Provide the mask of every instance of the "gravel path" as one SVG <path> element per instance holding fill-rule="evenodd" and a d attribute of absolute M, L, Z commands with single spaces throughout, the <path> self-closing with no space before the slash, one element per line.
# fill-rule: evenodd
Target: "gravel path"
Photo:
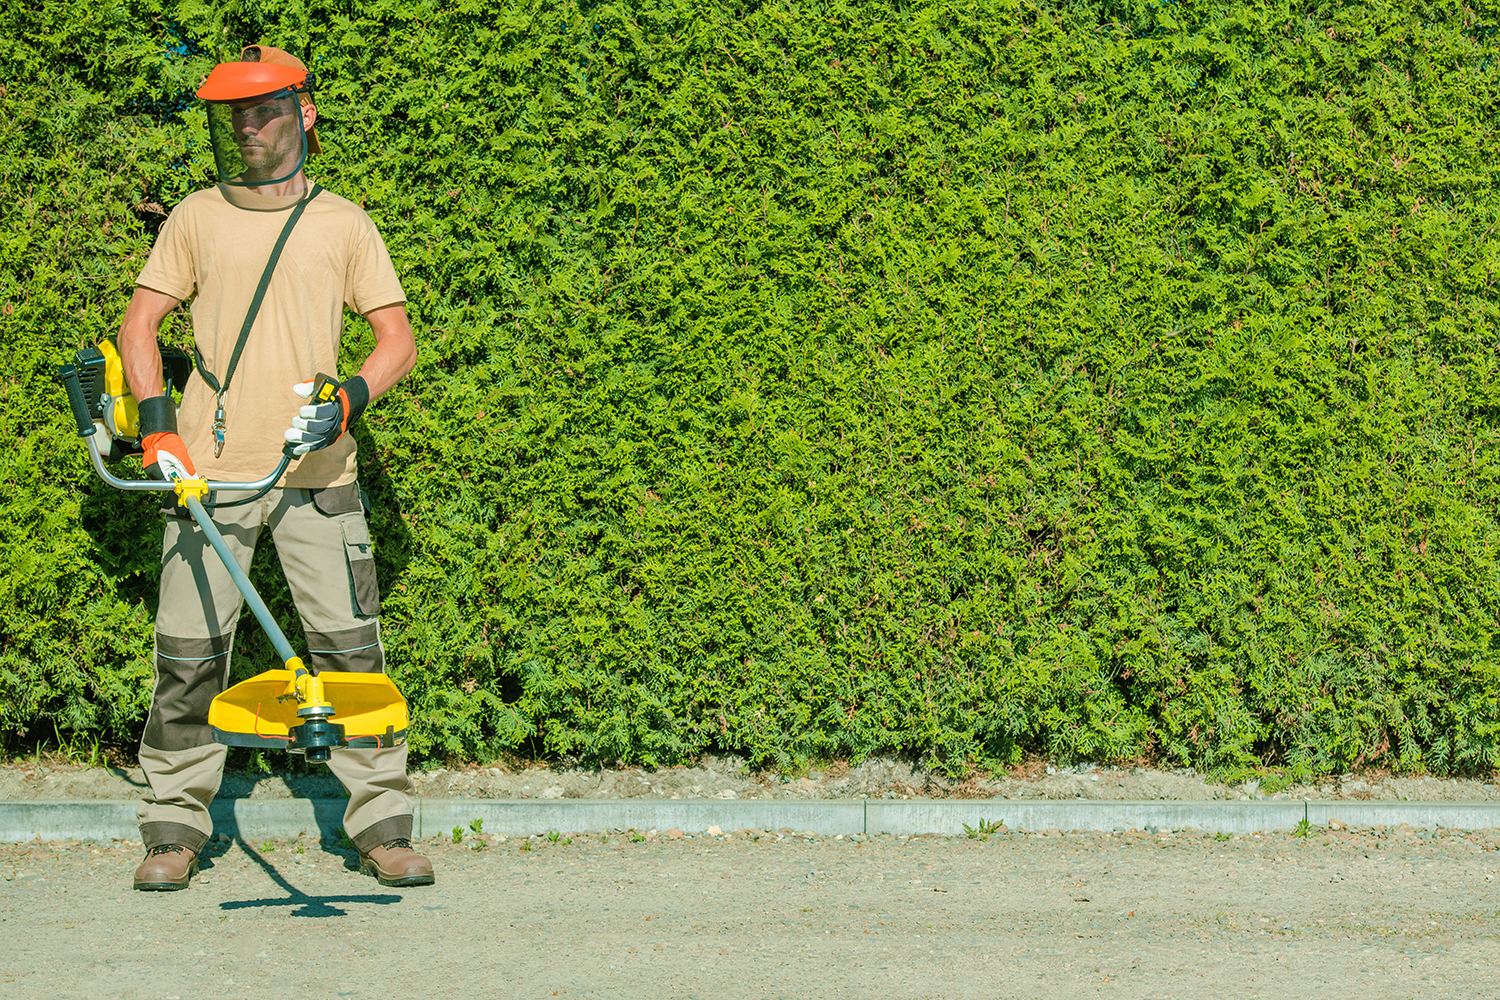
<path fill-rule="evenodd" d="M 1500 990 L 1496 836 L 1363 831 L 1216 839 L 1211 835 L 997 834 L 985 841 L 933 838 L 828 839 L 744 831 L 724 836 L 634 841 L 629 834 L 423 843 L 439 867 L 437 886 L 390 891 L 350 870 L 352 854 L 318 842 L 215 843 L 192 889 L 172 894 L 135 893 L 128 887 L 139 845 L 47 844 L 0 845 L 0 996 L 181 999 L 206 997 L 786 997 L 953 998 L 1358 996 L 1362 998 L 1474 997 Z"/>

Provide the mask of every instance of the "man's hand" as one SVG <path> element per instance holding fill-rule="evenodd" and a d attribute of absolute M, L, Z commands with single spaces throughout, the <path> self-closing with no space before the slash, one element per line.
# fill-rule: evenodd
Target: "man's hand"
<path fill-rule="evenodd" d="M 317 379 L 304 381 L 293 387 L 293 391 L 305 399 L 311 399 L 318 388 L 325 384 L 331 387 L 331 391 L 319 391 L 320 399 L 300 408 L 289 429 L 283 434 L 293 456 L 300 456 L 329 446 L 345 433 L 367 406 L 370 398 L 368 385 L 362 377 L 357 375 L 342 384 L 320 374 Z"/>
<path fill-rule="evenodd" d="M 181 437 L 175 433 L 157 433 L 145 437 L 142 441 L 145 470 L 150 478 L 161 480 L 172 478 L 190 479 L 196 477 L 196 471 Z"/>
<path fill-rule="evenodd" d="M 177 432 L 175 407 L 169 397 L 157 396 L 141 401 L 138 405 L 145 471 L 151 478 L 162 480 L 173 478 L 196 478 L 196 471 L 184 442 Z"/>
<path fill-rule="evenodd" d="M 287 453 L 296 457 L 326 447 L 347 432 L 372 399 L 377 398 L 412 370 L 417 356 L 415 341 L 403 302 L 373 309 L 365 314 L 375 336 L 376 345 L 357 375 L 340 384 L 322 374 L 293 388 L 298 395 L 311 400 L 316 391 L 319 397 L 300 409 L 285 437 Z M 333 386 L 333 391 L 326 399 L 318 384 L 325 381 Z"/>

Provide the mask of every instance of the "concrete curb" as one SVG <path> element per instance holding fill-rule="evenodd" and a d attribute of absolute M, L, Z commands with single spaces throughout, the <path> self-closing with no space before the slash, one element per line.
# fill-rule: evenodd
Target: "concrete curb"
<path fill-rule="evenodd" d="M 91 801 L 20 800 L 0 803 L 0 842 L 16 842 L 34 840 L 77 840 L 141 839 L 136 823 L 134 802 L 113 800 Z"/>
<path fill-rule="evenodd" d="M 960 835 L 984 821 L 1006 824 L 1012 830 L 1061 830 L 1196 829 L 1228 833 L 1293 830 L 1304 817 L 1318 830 L 1335 821 L 1353 827 L 1410 825 L 1417 828 L 1484 829 L 1500 827 L 1500 803 L 1396 802 L 1308 800 L 1230 802 L 1208 801 L 989 800 L 671 800 L 649 799 L 589 800 L 507 800 L 419 798 L 414 815 L 415 837 L 443 836 L 480 818 L 485 832 L 513 835 L 617 829 L 702 831 L 713 825 L 725 830 L 790 828 L 825 835 L 864 833 Z M 0 841 L 139 839 L 133 800 L 19 800 L 0 803 Z M 220 799 L 211 809 L 216 832 L 253 839 L 319 834 L 329 837 L 341 825 L 346 799 Z"/>
<path fill-rule="evenodd" d="M 1049 800 L 868 800 L 866 832 L 916 835 L 922 833 L 965 834 L 965 825 L 977 828 L 981 821 L 1004 824 L 1012 830 L 1077 830 L 1102 831 L 1156 828 L 1179 829 L 1193 827 L 1208 831 L 1232 833 L 1295 829 L 1304 814 L 1303 801 L 1239 802 Z M 1500 808 L 1495 809 L 1495 819 L 1500 823 Z"/>
<path fill-rule="evenodd" d="M 421 836 L 439 836 L 449 833 L 455 825 L 467 826 L 474 818 L 483 819 L 483 831 L 515 835 L 527 835 L 554 830 L 565 832 L 616 829 L 701 831 L 715 825 L 726 831 L 745 828 L 778 829 L 786 827 L 828 835 L 864 832 L 866 817 L 866 800 L 663 800 L 653 799 L 593 800 L 490 800 L 449 798 L 420 800 L 417 820 Z"/>

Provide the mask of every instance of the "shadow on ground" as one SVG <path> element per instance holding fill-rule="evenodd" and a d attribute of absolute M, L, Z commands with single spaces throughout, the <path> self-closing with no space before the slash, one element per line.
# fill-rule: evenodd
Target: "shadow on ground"
<path fill-rule="evenodd" d="M 293 907 L 288 916 L 319 918 L 347 916 L 347 911 L 334 904 L 359 904 L 388 905 L 402 901 L 404 896 L 394 893 L 347 894 L 312 896 L 294 886 L 258 852 L 242 839 L 235 842 L 271 879 L 287 893 L 286 897 L 249 900 L 231 900 L 220 904 L 222 910 L 233 910 L 278 907 Z M 212 856 L 222 856 L 226 848 L 205 851 L 203 860 L 211 867 Z M 329 851 L 340 856 L 344 856 L 346 868 L 357 867 L 357 861 L 352 864 L 345 851 Z"/>

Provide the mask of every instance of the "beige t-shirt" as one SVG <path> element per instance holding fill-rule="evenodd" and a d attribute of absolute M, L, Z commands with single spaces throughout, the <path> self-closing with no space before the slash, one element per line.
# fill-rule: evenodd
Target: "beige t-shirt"
<path fill-rule="evenodd" d="M 191 377 L 178 411 L 179 431 L 201 478 L 244 483 L 265 477 L 279 463 L 285 432 L 304 401 L 293 392 L 293 386 L 322 372 L 341 379 L 337 368 L 345 305 L 361 315 L 406 299 L 379 232 L 365 212 L 352 202 L 324 190 L 308 205 L 284 247 L 225 397 L 226 431 L 222 456 L 214 459 L 215 394 L 201 377 Z M 221 185 L 190 194 L 174 209 L 163 226 L 136 284 L 190 302 L 195 342 L 209 371 L 222 383 L 243 321 L 271 252 L 298 195 L 264 197 Z M 313 489 L 348 484 L 356 479 L 356 444 L 347 433 L 332 445 L 293 461 L 281 485 Z"/>

